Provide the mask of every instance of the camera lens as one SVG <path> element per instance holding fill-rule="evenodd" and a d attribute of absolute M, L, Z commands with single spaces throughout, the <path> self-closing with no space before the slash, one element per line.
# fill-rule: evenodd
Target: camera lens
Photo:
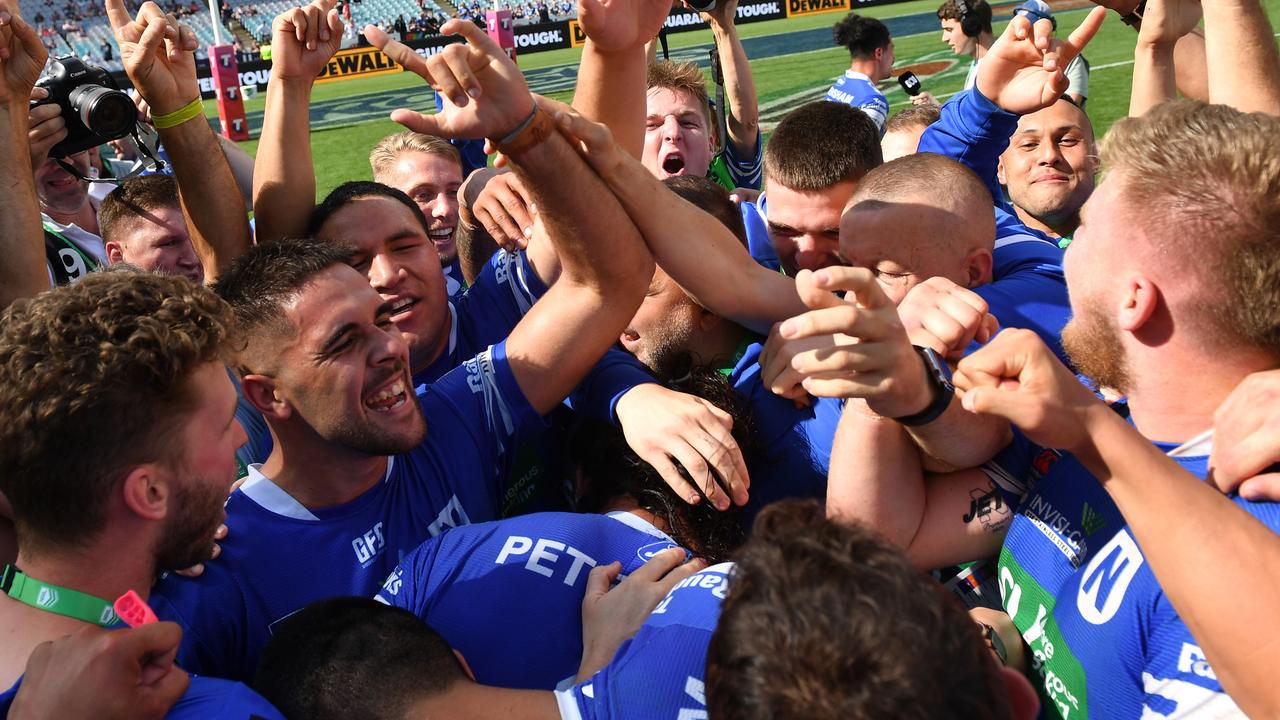
<path fill-rule="evenodd" d="M 114 139 L 126 136 L 134 129 L 137 121 L 137 110 L 132 100 L 124 92 L 97 85 L 85 85 L 75 89 L 69 96 L 70 104 L 78 113 L 82 122 L 92 132 L 106 139 Z"/>

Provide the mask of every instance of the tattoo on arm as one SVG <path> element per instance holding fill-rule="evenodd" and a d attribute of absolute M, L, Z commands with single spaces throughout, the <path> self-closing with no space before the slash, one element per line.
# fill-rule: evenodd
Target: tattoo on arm
<path fill-rule="evenodd" d="M 1004 530 L 1012 520 L 1012 513 L 994 482 L 989 480 L 984 487 L 975 488 L 970 491 L 971 502 L 969 512 L 962 516 L 962 522 L 967 525 L 977 519 L 985 531 L 992 533 Z"/>

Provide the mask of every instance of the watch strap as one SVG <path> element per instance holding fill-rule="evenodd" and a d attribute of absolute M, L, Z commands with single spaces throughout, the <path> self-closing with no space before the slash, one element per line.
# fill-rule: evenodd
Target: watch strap
<path fill-rule="evenodd" d="M 913 346 L 924 365 L 926 377 L 933 391 L 932 400 L 922 411 L 907 416 L 891 418 L 900 424 L 908 426 L 920 426 L 932 422 L 942 415 L 949 406 L 954 394 L 954 388 L 946 374 L 945 364 L 940 355 L 932 349 L 919 346 Z"/>

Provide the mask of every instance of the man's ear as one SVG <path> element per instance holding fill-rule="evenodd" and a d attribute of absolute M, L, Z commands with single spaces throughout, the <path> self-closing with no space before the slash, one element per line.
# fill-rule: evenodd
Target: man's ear
<path fill-rule="evenodd" d="M 126 507 L 137 516 L 148 521 L 161 521 L 166 517 L 168 508 L 168 498 L 171 491 L 170 476 L 159 463 L 149 463 L 134 467 L 126 474 L 121 484 L 122 498 Z"/>
<path fill-rule="evenodd" d="M 1130 333 L 1136 333 L 1153 317 L 1163 300 L 1159 288 L 1148 278 L 1138 275 L 1127 278 L 1117 314 L 1119 328 Z"/>
<path fill-rule="evenodd" d="M 476 680 L 474 673 L 467 662 L 463 654 L 456 648 L 452 650 L 464 672 L 472 681 Z"/>
<path fill-rule="evenodd" d="M 277 391 L 275 379 L 266 375 L 251 374 L 241 377 L 241 392 L 251 405 L 266 417 L 281 420 L 288 419 L 292 413 L 292 406 L 287 400 L 283 399 Z"/>
<path fill-rule="evenodd" d="M 115 241 L 109 241 L 105 243 L 105 250 L 107 255 L 108 265 L 114 265 L 123 262 L 123 251 L 119 242 Z"/>
<path fill-rule="evenodd" d="M 1002 156 L 998 158 L 997 167 L 997 180 L 1002 185 L 1007 185 L 1007 181 L 1003 164 Z"/>
<path fill-rule="evenodd" d="M 969 252 L 965 259 L 965 266 L 967 285 L 967 289 L 973 289 L 991 282 L 993 277 L 993 257 L 992 250 L 985 248 L 975 248 Z"/>
<path fill-rule="evenodd" d="M 703 307 L 697 305 L 697 320 L 698 328 L 704 332 L 709 332 L 717 328 L 723 321 L 722 317 Z"/>

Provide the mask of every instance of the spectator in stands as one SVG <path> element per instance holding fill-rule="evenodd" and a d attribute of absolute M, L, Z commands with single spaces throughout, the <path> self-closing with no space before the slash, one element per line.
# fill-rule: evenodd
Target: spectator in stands
<path fill-rule="evenodd" d="M 891 75 L 895 60 L 892 41 L 887 27 L 877 19 L 859 16 L 855 13 L 850 13 L 833 27 L 833 33 L 836 44 L 847 48 L 851 56 L 850 67 L 845 73 L 827 92 L 826 99 L 835 102 L 843 102 L 863 111 L 875 122 L 878 129 L 883 135 L 889 107 L 884 95 L 876 88 L 877 84 Z"/>
<path fill-rule="evenodd" d="M 100 51 L 104 62 L 111 62 L 114 58 L 114 48 L 110 41 L 104 41 L 100 47 Z"/>
<path fill-rule="evenodd" d="M 921 104 L 907 107 L 891 116 L 885 125 L 885 131 L 881 141 L 882 154 L 885 162 L 916 152 L 920 138 L 927 127 L 938 121 L 941 115 L 937 105 Z"/>

